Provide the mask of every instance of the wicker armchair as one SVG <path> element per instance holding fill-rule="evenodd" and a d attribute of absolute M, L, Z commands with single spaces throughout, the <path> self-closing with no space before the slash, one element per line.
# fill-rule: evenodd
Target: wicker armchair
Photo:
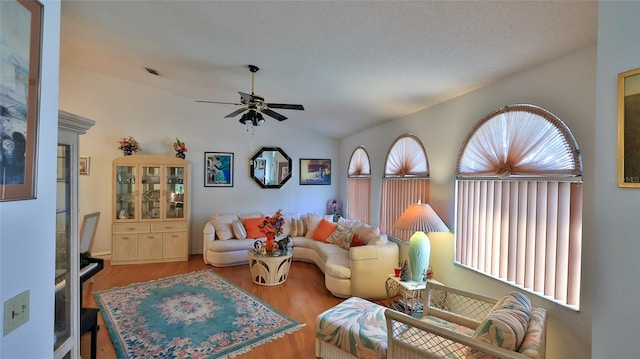
<path fill-rule="evenodd" d="M 387 357 L 395 359 L 452 358 L 488 358 L 527 359 L 536 358 L 545 359 L 546 311 L 541 308 L 531 308 L 531 313 L 522 344 L 517 350 L 509 350 L 474 337 L 477 326 L 485 320 L 498 300 L 496 299 L 428 282 L 423 315 L 420 320 L 387 308 L 385 312 L 388 340 Z"/>

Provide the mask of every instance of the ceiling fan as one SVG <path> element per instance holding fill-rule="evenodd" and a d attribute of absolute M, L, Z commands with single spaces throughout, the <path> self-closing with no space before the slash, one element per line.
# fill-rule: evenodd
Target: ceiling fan
<path fill-rule="evenodd" d="M 254 65 L 247 65 L 252 75 L 251 94 L 240 92 L 240 103 L 219 102 L 215 101 L 195 100 L 198 102 L 220 104 L 231 104 L 243 107 L 225 116 L 225 118 L 229 118 L 234 117 L 246 111 L 238 122 L 249 125 L 259 126 L 265 122 L 263 114 L 267 115 L 279 121 L 283 121 L 287 119 L 287 117 L 272 110 L 272 108 L 292 110 L 304 110 L 303 105 L 295 104 L 266 103 L 263 97 L 254 94 L 254 77 L 259 68 Z"/>

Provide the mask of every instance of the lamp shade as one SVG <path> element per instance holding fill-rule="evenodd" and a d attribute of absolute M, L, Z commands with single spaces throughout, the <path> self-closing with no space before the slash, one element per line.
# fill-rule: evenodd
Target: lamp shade
<path fill-rule="evenodd" d="M 427 236 L 424 232 L 447 232 L 449 229 L 429 204 L 416 203 L 410 205 L 396 221 L 393 226 L 398 229 L 412 230 L 416 232 L 411 236 L 409 244 L 409 258 L 412 280 L 418 282 L 422 282 L 428 268 L 430 259 L 430 242 Z"/>
<path fill-rule="evenodd" d="M 450 230 L 429 204 L 415 203 L 410 205 L 396 221 L 393 226 L 394 228 L 425 232 L 447 232 Z"/>

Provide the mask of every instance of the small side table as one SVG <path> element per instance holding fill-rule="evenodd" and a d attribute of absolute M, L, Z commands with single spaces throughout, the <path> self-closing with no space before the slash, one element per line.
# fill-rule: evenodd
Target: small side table
<path fill-rule="evenodd" d="M 391 273 L 385 283 L 385 286 L 389 303 L 389 307 L 396 310 L 412 316 L 418 316 L 422 314 L 424 301 L 424 292 L 426 288 L 426 283 L 424 283 L 413 281 L 401 281 L 399 277 L 396 277 Z M 443 284 L 433 279 L 429 279 L 428 282 L 433 282 L 439 284 Z M 395 298 L 399 296 L 397 300 Z"/>
<path fill-rule="evenodd" d="M 267 286 L 273 286 L 281 284 L 285 282 L 287 278 L 292 260 L 292 252 L 290 249 L 284 252 L 275 251 L 264 254 L 257 253 L 252 249 L 248 251 L 249 265 L 253 282 L 256 284 Z"/>

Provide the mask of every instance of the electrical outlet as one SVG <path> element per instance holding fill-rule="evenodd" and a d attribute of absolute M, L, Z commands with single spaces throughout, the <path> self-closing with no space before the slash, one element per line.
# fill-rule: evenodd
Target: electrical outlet
<path fill-rule="evenodd" d="M 27 290 L 5 301 L 4 306 L 3 336 L 5 336 L 29 320 L 30 300 L 30 291 Z"/>

